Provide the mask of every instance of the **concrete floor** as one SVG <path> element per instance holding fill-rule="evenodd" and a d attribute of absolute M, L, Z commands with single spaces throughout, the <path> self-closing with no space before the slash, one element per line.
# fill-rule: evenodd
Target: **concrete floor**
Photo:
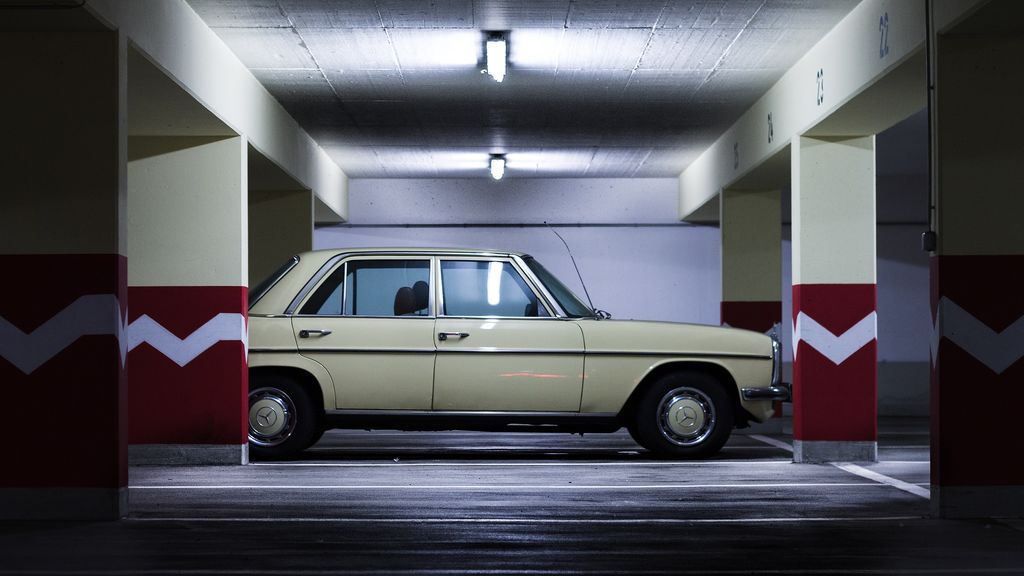
<path fill-rule="evenodd" d="M 716 459 L 696 463 L 653 460 L 624 434 L 584 436 L 526 434 L 331 432 L 300 460 L 238 467 L 148 467 L 131 469 L 131 519 L 117 523 L 0 523 L 0 574 L 336 574 L 550 574 L 1024 574 L 1024 530 L 1015 522 L 941 521 L 928 518 L 928 435 L 925 421 L 883 422 L 879 463 L 846 469 L 831 465 L 794 465 L 783 447 L 787 436 L 734 436 Z"/>

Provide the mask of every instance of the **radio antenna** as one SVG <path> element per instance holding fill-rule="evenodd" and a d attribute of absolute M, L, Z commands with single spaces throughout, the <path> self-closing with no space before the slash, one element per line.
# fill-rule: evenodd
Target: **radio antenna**
<path fill-rule="evenodd" d="M 579 278 L 591 310 L 594 310 L 594 306 L 590 297 L 579 269 L 569 246 L 562 236 L 545 220 L 544 223 L 561 241 L 565 247 L 568 253 Z"/>

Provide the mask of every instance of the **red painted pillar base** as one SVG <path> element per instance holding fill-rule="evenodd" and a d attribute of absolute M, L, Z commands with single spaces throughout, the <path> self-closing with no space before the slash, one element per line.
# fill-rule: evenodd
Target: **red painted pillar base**
<path fill-rule="evenodd" d="M 931 260 L 931 300 L 935 331 L 932 342 L 931 443 L 932 475 L 932 501 L 936 514 L 945 517 L 1024 517 L 1024 469 L 1015 458 L 1024 451 L 1024 441 L 1012 424 L 1020 420 L 1019 388 L 1024 378 L 1024 255 L 1001 256 L 933 256 Z"/>
<path fill-rule="evenodd" d="M 0 285 L 0 376 L 8 409 L 5 423 L 11 440 L 5 443 L 4 472 L 0 476 L 0 518 L 49 518 L 114 519 L 127 514 L 127 464 L 125 436 L 125 375 L 119 338 L 124 312 L 127 259 L 118 254 L 62 255 L 0 255 L 0 268 L 18 272 Z"/>
<path fill-rule="evenodd" d="M 845 461 L 877 461 L 877 391 L 876 288 L 874 284 L 805 284 L 793 286 L 794 406 L 794 462 Z"/>
<path fill-rule="evenodd" d="M 129 288 L 128 360 L 130 417 L 129 438 L 132 463 L 235 464 L 247 462 L 247 415 L 248 375 L 246 351 L 247 287 L 134 287 Z"/>
<path fill-rule="evenodd" d="M 782 301 L 750 301 L 746 302 L 732 301 L 722 301 L 721 306 L 721 321 L 723 325 L 765 333 L 782 320 Z"/>

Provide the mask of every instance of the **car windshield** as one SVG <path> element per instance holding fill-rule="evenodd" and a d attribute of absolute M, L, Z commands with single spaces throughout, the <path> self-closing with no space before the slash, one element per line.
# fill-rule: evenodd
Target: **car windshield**
<path fill-rule="evenodd" d="M 596 317 L 594 311 L 584 303 L 567 287 L 557 278 L 532 257 L 526 256 L 523 261 L 544 285 L 552 296 L 569 317 L 577 318 L 586 317 Z"/>

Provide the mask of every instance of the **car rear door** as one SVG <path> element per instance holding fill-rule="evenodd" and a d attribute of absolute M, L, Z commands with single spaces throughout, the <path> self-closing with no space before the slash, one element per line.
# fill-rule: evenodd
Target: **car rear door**
<path fill-rule="evenodd" d="M 577 324 L 555 318 L 511 258 L 442 257 L 436 263 L 438 314 L 434 335 L 437 354 L 435 363 L 433 408 L 437 411 L 578 412 L 581 400 L 584 351 L 582 331 Z"/>
<path fill-rule="evenodd" d="M 433 272 L 431 256 L 353 256 L 337 262 L 311 291 L 291 321 L 300 353 L 324 365 L 334 380 L 337 409 L 395 410 L 429 410 L 431 406 L 434 356 L 434 319 L 432 298 Z"/>

